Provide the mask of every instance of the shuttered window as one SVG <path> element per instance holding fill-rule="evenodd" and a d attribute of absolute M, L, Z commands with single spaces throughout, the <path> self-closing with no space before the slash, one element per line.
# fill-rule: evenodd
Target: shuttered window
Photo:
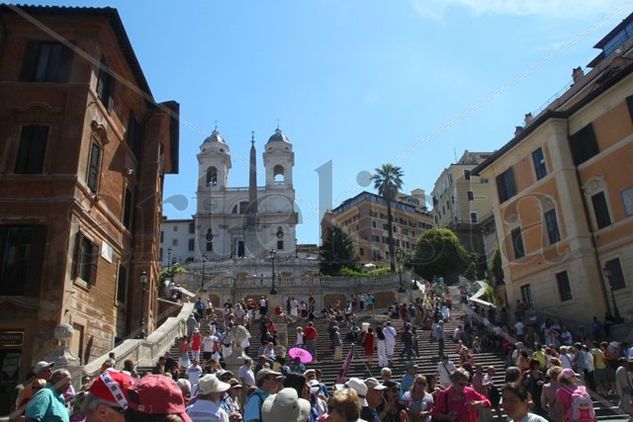
<path fill-rule="evenodd" d="M 71 50 L 60 42 L 42 41 L 32 40 L 28 42 L 26 47 L 21 71 L 20 80 L 28 82 L 67 82 L 70 76 L 71 64 L 73 54 Z"/>
<path fill-rule="evenodd" d="M 41 174 L 43 170 L 43 166 L 49 130 L 47 126 L 30 126 L 22 127 L 15 169 L 15 174 Z"/>

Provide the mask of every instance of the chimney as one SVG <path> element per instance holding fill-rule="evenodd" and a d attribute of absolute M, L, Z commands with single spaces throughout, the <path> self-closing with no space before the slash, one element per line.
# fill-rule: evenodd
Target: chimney
<path fill-rule="evenodd" d="M 574 85 L 576 83 L 584 76 L 584 72 L 580 66 L 572 69 L 572 77 Z"/>
<path fill-rule="evenodd" d="M 526 114 L 525 113 L 524 120 L 524 125 L 526 126 L 530 124 L 533 120 L 533 117 L 531 112 Z"/>
<path fill-rule="evenodd" d="M 523 129 L 523 127 L 521 126 L 515 126 L 515 129 L 514 136 L 517 136 Z"/>

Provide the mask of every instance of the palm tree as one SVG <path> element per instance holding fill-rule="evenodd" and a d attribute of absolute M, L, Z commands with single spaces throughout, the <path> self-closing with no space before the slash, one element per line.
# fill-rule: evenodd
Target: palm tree
<path fill-rule="evenodd" d="M 374 184 L 374 188 L 379 192 L 377 193 L 385 199 L 387 206 L 388 232 L 390 268 L 393 273 L 395 271 L 393 229 L 393 220 L 391 204 L 402 187 L 403 183 L 402 179 L 403 175 L 403 171 L 400 167 L 387 163 L 375 169 L 375 173 L 370 177 Z"/>

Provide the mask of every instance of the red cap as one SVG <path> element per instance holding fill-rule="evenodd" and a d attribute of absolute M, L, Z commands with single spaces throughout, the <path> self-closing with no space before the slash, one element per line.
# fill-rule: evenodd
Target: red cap
<path fill-rule="evenodd" d="M 147 375 L 138 381 L 129 388 L 129 407 L 134 410 L 146 414 L 177 414 L 186 422 L 192 422 L 186 413 L 185 402 L 181 389 L 173 379 L 164 375 L 155 374 L 153 375 Z"/>
<path fill-rule="evenodd" d="M 134 378 L 124 372 L 111 369 L 104 372 L 93 381 L 89 390 L 89 393 L 102 400 L 110 402 L 124 409 L 128 407 L 128 396 L 127 394 L 130 387 L 134 382 Z"/>

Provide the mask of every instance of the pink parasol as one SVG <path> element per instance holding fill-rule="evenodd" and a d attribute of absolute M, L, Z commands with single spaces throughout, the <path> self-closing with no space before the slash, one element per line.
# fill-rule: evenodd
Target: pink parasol
<path fill-rule="evenodd" d="M 312 362 L 313 358 L 312 356 L 307 350 L 300 348 L 294 347 L 296 348 L 291 348 L 288 352 L 288 356 L 294 359 L 295 358 L 299 358 L 302 364 L 303 363 L 308 363 Z"/>

